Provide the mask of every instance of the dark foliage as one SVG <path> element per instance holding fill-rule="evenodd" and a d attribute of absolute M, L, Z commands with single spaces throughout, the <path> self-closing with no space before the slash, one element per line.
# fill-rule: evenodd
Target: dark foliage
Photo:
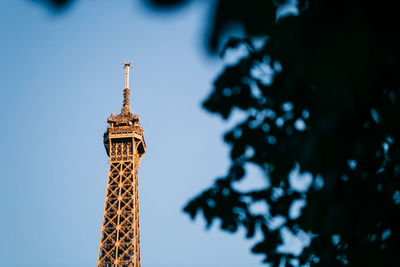
<path fill-rule="evenodd" d="M 188 1 L 184 0 L 148 0 L 153 6 L 158 7 L 168 8 L 169 7 L 176 7 L 176 6 L 184 3 Z"/>
<path fill-rule="evenodd" d="M 400 113 L 399 52 L 400 43 L 397 38 L 396 10 L 389 1 L 374 2 L 356 1 L 299 1 L 298 7 L 299 14 L 276 17 L 276 11 L 281 3 L 269 1 L 228 1 L 220 0 L 215 11 L 214 27 L 210 37 L 211 50 L 216 48 L 223 29 L 233 22 L 242 24 L 248 37 L 243 39 L 233 38 L 226 44 L 225 49 L 246 48 L 248 53 L 236 64 L 227 66 L 215 81 L 212 93 L 204 103 L 206 109 L 228 119 L 234 109 L 247 113 L 247 118 L 224 136 L 231 149 L 232 166 L 225 177 L 219 178 L 214 185 L 189 202 L 184 209 L 193 219 L 200 210 L 210 226 L 215 218 L 220 220 L 222 229 L 232 232 L 244 226 L 250 239 L 256 231 L 261 231 L 265 239 L 253 246 L 252 252 L 266 254 L 265 261 L 275 266 L 309 265 L 328 266 L 398 266 L 396 254 L 400 251 L 400 128 L 397 117 Z M 246 164 L 255 164 L 263 170 L 270 183 L 269 187 L 249 192 L 234 190 L 236 182 L 246 178 L 244 171 Z M 299 255 L 280 249 L 283 228 L 295 235 L 307 233 L 311 241 Z M 296 165 L 300 172 L 312 173 L 313 180 L 308 190 L 297 191 L 289 177 Z M 265 202 L 269 208 L 267 214 L 253 214 L 250 206 L 258 202 Z M 306 203 L 299 216 L 293 216 L 290 211 L 299 199 Z M 266 36 L 266 41 L 261 45 L 256 45 L 253 36 Z M 282 223 L 276 226 L 276 218 L 283 218 Z"/>
<path fill-rule="evenodd" d="M 234 109 L 246 113 L 246 119 L 224 135 L 225 142 L 230 145 L 232 165 L 225 176 L 216 180 L 215 184 L 191 200 L 184 209 L 193 219 L 201 211 L 209 226 L 217 219 L 223 229 L 233 233 L 241 227 L 246 229 L 248 239 L 260 231 L 265 239 L 253 245 L 252 252 L 265 254 L 265 261 L 274 266 L 296 266 L 301 265 L 324 266 L 398 266 L 397 254 L 400 250 L 400 126 L 398 118 L 400 114 L 399 47 L 397 20 L 398 12 L 391 1 L 298 0 L 297 6 L 298 14 L 276 17 L 277 10 L 285 4 L 285 0 L 217 0 L 209 40 L 211 51 L 216 51 L 224 31 L 234 23 L 242 25 L 247 38 L 230 38 L 223 51 L 246 47 L 247 53 L 235 65 L 227 65 L 215 81 L 213 91 L 203 104 L 205 108 L 228 119 Z M 235 190 L 235 183 L 246 180 L 245 169 L 248 164 L 259 166 L 269 181 L 269 187 L 247 192 Z M 296 235 L 307 236 L 311 240 L 299 255 L 279 248 L 283 242 L 282 230 Z M 310 173 L 313 178 L 308 190 L 298 190 L 289 176 L 295 168 L 301 173 Z M 260 202 L 267 203 L 268 213 L 255 213 L 250 206 Z M 181 4 L 189 1 L 148 0 L 160 6 Z M 291 210 L 298 201 L 306 203 L 298 216 L 292 214 Z M 266 37 L 262 43 L 254 37 Z"/>
<path fill-rule="evenodd" d="M 33 1 L 41 4 L 45 4 L 49 6 L 55 10 L 61 10 L 65 8 L 70 5 L 73 1 L 74 0 L 31 0 Z"/>

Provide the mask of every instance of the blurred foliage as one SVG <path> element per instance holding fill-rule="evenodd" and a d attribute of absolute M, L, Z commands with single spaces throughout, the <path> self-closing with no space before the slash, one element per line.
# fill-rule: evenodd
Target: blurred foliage
<path fill-rule="evenodd" d="M 74 0 L 32 0 L 30 1 L 36 2 L 40 4 L 44 4 L 49 6 L 54 10 L 62 10 L 74 2 Z"/>
<path fill-rule="evenodd" d="M 222 229 L 233 233 L 243 227 L 249 239 L 260 233 L 264 238 L 253 246 L 252 252 L 265 254 L 265 262 L 273 266 L 399 266 L 397 257 L 400 247 L 400 126 L 399 44 L 397 21 L 398 11 L 392 1 L 343 1 L 299 0 L 294 4 L 296 13 L 284 13 L 285 0 L 216 0 L 209 36 L 209 50 L 216 52 L 226 30 L 232 25 L 241 25 L 245 33 L 245 38 L 232 37 L 225 45 L 221 55 L 240 49 L 247 51 L 235 64 L 227 64 L 215 80 L 212 92 L 203 104 L 206 109 L 228 119 L 234 111 L 245 113 L 245 119 L 225 134 L 224 139 L 230 147 L 232 164 L 226 175 L 217 179 L 214 184 L 189 202 L 183 210 L 193 218 L 201 211 L 209 227 L 217 219 Z M 264 188 L 245 192 L 237 189 L 236 184 L 245 181 L 246 165 L 257 165 L 264 173 L 270 184 Z M 284 242 L 283 232 L 289 233 L 303 240 L 305 247 L 299 254 L 281 247 Z M 313 176 L 308 188 L 300 190 L 292 180 L 293 170 Z M 148 0 L 153 6 L 170 8 L 190 0 Z M 266 203 L 267 212 L 255 212 L 252 205 Z M 304 204 L 299 214 L 293 214 L 292 210 L 299 201 Z"/>

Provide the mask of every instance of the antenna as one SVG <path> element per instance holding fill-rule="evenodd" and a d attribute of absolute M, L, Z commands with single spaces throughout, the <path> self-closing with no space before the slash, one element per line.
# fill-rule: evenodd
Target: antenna
<path fill-rule="evenodd" d="M 125 88 L 129 88 L 129 69 L 133 68 L 132 67 L 131 64 L 132 66 L 131 62 L 123 62 L 123 65 L 125 69 Z"/>
<path fill-rule="evenodd" d="M 126 114 L 131 112 L 129 104 L 130 89 L 129 88 L 129 69 L 133 67 L 131 67 L 131 62 L 123 62 L 123 66 L 125 69 L 125 87 L 123 91 L 124 98 L 123 101 L 123 106 L 121 110 L 122 113 Z"/>

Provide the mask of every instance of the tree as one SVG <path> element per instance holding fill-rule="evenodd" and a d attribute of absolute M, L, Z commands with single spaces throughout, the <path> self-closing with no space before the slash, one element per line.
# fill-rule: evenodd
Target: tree
<path fill-rule="evenodd" d="M 211 94 L 204 102 L 204 108 L 227 119 L 235 109 L 243 112 L 247 117 L 224 135 L 224 140 L 230 146 L 231 166 L 226 175 L 217 179 L 213 185 L 195 197 L 185 206 L 184 211 L 194 218 L 201 212 L 210 227 L 217 218 L 221 221 L 221 228 L 234 233 L 240 226 L 246 229 L 249 239 L 259 230 L 265 238 L 253 246 L 252 252 L 265 254 L 265 262 L 275 266 L 296 266 L 301 265 L 324 266 L 397 266 L 397 254 L 400 250 L 400 129 L 397 118 L 400 113 L 399 52 L 400 43 L 397 37 L 397 10 L 390 1 L 344 1 L 298 0 L 296 4 L 297 14 L 287 13 L 277 17 L 277 12 L 288 3 L 284 0 L 217 0 L 209 40 L 209 50 L 216 53 L 225 30 L 233 23 L 240 24 L 246 33 L 245 38 L 230 38 L 221 52 L 245 48 L 247 52 L 235 65 L 227 65 L 215 80 Z M 245 170 L 248 164 L 258 165 L 269 181 L 269 186 L 255 191 L 244 192 L 235 189 L 235 183 L 246 179 Z M 281 250 L 283 230 L 294 234 L 302 233 L 310 238 L 310 242 L 299 255 Z M 313 175 L 310 185 L 306 190 L 298 190 L 291 178 L 292 170 Z M 188 0 L 149 0 L 152 4 L 165 8 L 188 2 Z M 250 206 L 260 202 L 269 206 L 266 213 L 254 213 Z M 294 215 L 290 210 L 302 204 L 301 214 Z"/>

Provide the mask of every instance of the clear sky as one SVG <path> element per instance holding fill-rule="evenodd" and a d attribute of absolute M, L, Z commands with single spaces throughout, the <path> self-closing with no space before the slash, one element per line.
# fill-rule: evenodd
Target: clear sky
<path fill-rule="evenodd" d="M 139 112 L 148 149 L 139 169 L 141 238 L 142 266 L 147 267 L 171 267 L 204 266 L 211 267 L 260 266 L 261 257 L 250 254 L 251 242 L 245 240 L 243 231 L 233 235 L 220 231 L 217 222 L 209 231 L 205 231 L 205 222 L 199 218 L 193 223 L 182 211 L 183 205 L 193 196 L 210 185 L 217 175 L 223 175 L 228 165 L 228 149 L 220 137 L 229 124 L 202 109 L 200 104 L 210 91 L 212 80 L 221 69 L 222 61 L 208 56 L 205 50 L 205 22 L 208 18 L 208 2 L 195 3 L 175 12 L 158 13 L 150 10 L 140 1 L 125 0 L 115 1 L 104 0 L 90 1 L 80 0 L 64 12 L 57 14 L 29 0 L 0 1 L 0 109 L 2 121 L 0 135 L 2 152 L 0 156 L 1 178 L 0 210 L 1 218 L 0 266 L 96 266 L 106 184 L 108 161 L 102 142 L 107 116 L 120 111 L 124 84 L 122 61 L 133 61 L 134 67 L 131 76 L 131 106 L 135 112 Z"/>

